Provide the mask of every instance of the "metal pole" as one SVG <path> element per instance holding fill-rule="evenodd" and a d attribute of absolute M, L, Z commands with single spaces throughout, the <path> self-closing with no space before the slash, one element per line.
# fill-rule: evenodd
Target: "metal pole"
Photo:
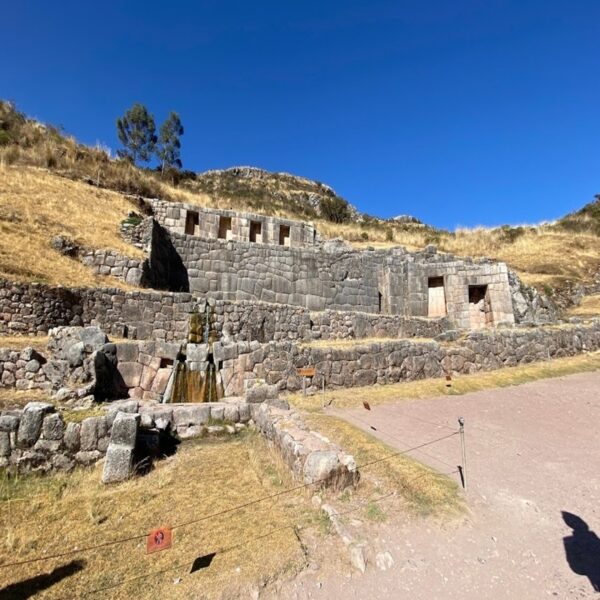
<path fill-rule="evenodd" d="M 464 427 L 465 421 L 464 417 L 459 417 L 458 419 L 461 444 L 462 458 L 462 474 L 463 486 L 466 492 L 467 488 L 467 462 L 466 455 L 465 434 Z"/>

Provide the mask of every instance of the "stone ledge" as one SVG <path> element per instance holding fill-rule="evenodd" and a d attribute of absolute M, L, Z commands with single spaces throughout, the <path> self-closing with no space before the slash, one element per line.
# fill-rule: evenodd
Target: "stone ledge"
<path fill-rule="evenodd" d="M 265 404 L 252 406 L 253 418 L 259 431 L 277 448 L 292 471 L 295 479 L 306 484 L 313 484 L 319 487 L 328 487 L 339 490 L 358 483 L 360 475 L 354 458 L 323 436 L 309 429 L 296 411 Z"/>

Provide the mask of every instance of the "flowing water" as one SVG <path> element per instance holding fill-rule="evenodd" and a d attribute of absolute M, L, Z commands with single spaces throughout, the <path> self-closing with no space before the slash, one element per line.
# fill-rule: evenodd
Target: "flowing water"
<path fill-rule="evenodd" d="M 218 334 L 213 325 L 213 317 L 211 307 L 207 304 L 204 313 L 198 312 L 191 314 L 188 338 L 188 344 L 208 344 L 207 359 L 200 369 L 191 368 L 185 353 L 187 345 L 183 345 L 172 375 L 173 383 L 170 396 L 165 401 L 170 403 L 213 402 L 222 398 L 224 394 L 220 376 L 217 366 L 214 361 L 213 350 L 213 345 L 219 338 Z"/>

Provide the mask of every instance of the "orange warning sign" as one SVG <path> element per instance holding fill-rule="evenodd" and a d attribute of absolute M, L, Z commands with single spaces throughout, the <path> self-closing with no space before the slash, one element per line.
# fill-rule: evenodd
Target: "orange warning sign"
<path fill-rule="evenodd" d="M 313 367 L 306 367 L 302 368 L 297 368 L 298 374 L 299 375 L 305 377 L 312 377 L 316 374 L 316 369 Z"/>
<path fill-rule="evenodd" d="M 172 544 L 172 531 L 170 527 L 161 527 L 153 530 L 147 535 L 147 546 L 146 550 L 148 554 L 171 548 Z"/>

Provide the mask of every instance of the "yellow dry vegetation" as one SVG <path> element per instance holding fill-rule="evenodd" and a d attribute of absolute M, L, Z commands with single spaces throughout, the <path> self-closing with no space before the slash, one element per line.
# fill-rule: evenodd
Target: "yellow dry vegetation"
<path fill-rule="evenodd" d="M 583 297 L 580 304 L 569 309 L 568 314 L 575 316 L 587 317 L 600 316 L 600 294 L 595 294 Z"/>
<path fill-rule="evenodd" d="M 142 257 L 142 251 L 123 241 L 119 234 L 119 226 L 133 206 L 122 194 L 97 188 L 86 183 L 70 180 L 40 169 L 0 166 L 0 278 L 21 281 L 32 281 L 73 286 L 106 286 L 130 288 L 117 278 L 96 276 L 92 271 L 77 260 L 66 257 L 51 248 L 50 240 L 57 235 L 65 235 L 83 246 L 99 249 L 103 248 L 112 249 L 131 257 Z"/>
<path fill-rule="evenodd" d="M 314 511 L 301 493 L 287 495 L 229 512 L 223 512 L 291 486 L 289 472 L 280 465 L 258 435 L 248 435 L 222 442 L 184 443 L 173 457 L 160 462 L 151 473 L 114 486 L 100 484 L 100 465 L 70 473 L 2 482 L 0 501 L 0 529 L 3 533 L 0 549 L 0 588 L 9 597 L 23 597 L 34 589 L 36 577 L 54 573 L 56 582 L 39 592 L 36 598 L 78 598 L 94 592 L 93 597 L 122 599 L 250 597 L 248 585 L 258 586 L 281 574 L 291 574 L 305 565 L 305 555 L 292 525 L 315 523 Z M 157 526 L 174 526 L 173 549 L 147 555 L 145 534 Z M 1 564 L 88 547 L 112 540 L 134 537 L 128 541 L 55 559 L 4 569 Z M 190 570 L 195 559 L 216 553 L 209 566 L 191 574 Z"/>
<path fill-rule="evenodd" d="M 302 342 L 298 344 L 301 347 L 325 349 L 339 349 L 354 348 L 357 346 L 363 346 L 373 344 L 391 343 L 395 341 L 401 341 L 404 339 L 409 341 L 412 343 L 422 343 L 433 342 L 434 340 L 430 338 L 410 337 L 412 338 L 387 338 L 379 337 L 376 338 L 342 339 L 331 339 L 315 340 L 308 342 Z"/>
<path fill-rule="evenodd" d="M 0 335 L 0 348 L 8 348 L 12 350 L 20 350 L 31 347 L 40 352 L 44 352 L 49 339 L 48 335 L 38 336 L 14 335 L 15 336 L 7 335 Z"/>

